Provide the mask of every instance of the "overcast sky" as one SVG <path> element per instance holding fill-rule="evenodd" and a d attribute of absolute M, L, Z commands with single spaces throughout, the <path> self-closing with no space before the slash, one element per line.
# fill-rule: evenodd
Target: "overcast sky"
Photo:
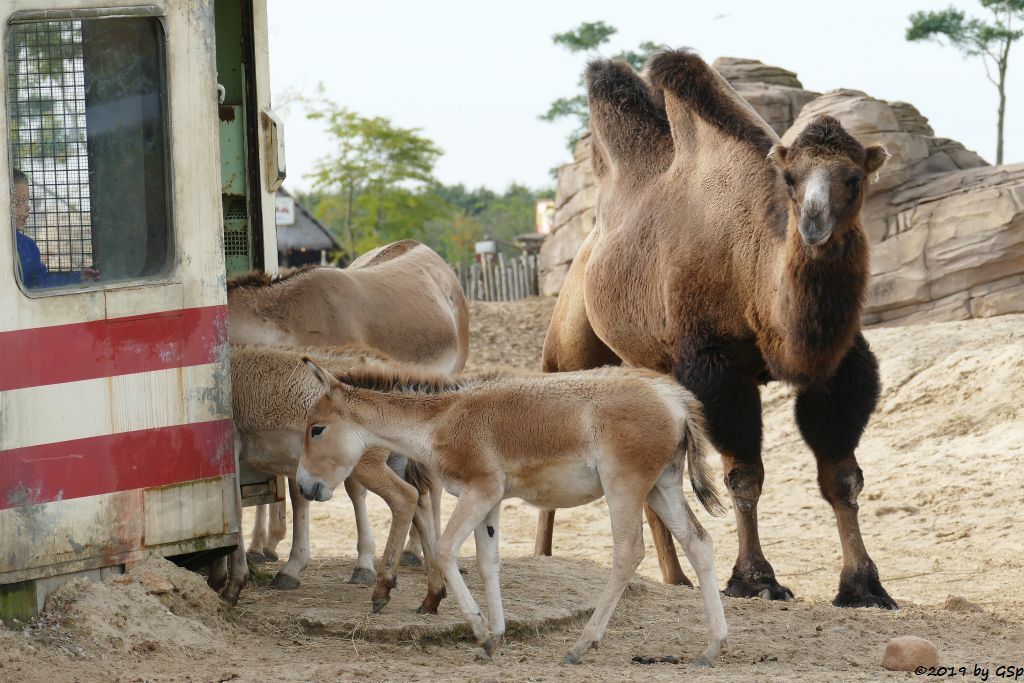
<path fill-rule="evenodd" d="M 978 58 L 963 59 L 957 51 L 928 43 L 907 43 L 903 37 L 910 11 L 941 8 L 951 5 L 949 0 L 862 0 L 851 2 L 734 0 L 706 1 L 514 0 L 358 1 L 269 0 L 271 80 L 274 100 L 286 100 L 289 92 L 312 94 L 322 82 L 329 97 L 360 114 L 390 117 L 397 126 L 419 128 L 445 151 L 435 170 L 442 181 L 502 190 L 512 181 L 536 187 L 552 185 L 549 169 L 570 159 L 564 140 L 572 125 L 546 123 L 537 118 L 554 98 L 573 94 L 586 59 L 553 45 L 550 37 L 586 21 L 602 20 L 620 29 L 605 52 L 610 54 L 648 40 L 673 47 L 691 46 L 709 61 L 719 56 L 753 58 L 797 72 L 806 89 L 824 91 L 842 87 L 862 90 L 877 98 L 911 102 L 929 119 L 937 135 L 956 139 L 994 163 L 997 93 Z M 331 143 L 297 106 L 285 106 L 288 187 L 306 190 L 313 163 Z M 1006 163 L 1024 161 L 1024 43 L 1017 43 L 1010 59 L 1005 155 Z M 976 0 L 958 0 L 951 3 L 981 17 L 982 8 Z"/>

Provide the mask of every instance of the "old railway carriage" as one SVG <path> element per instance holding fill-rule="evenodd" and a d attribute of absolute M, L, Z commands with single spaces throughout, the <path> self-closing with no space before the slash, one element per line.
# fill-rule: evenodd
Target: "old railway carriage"
<path fill-rule="evenodd" d="M 11 189 L 0 191 L 0 215 L 8 219 L 0 244 L 0 616 L 28 616 L 39 609 L 47 592 L 72 575 L 103 576 L 153 553 L 198 561 L 229 550 L 239 537 L 238 478 L 231 431 L 225 282 L 228 273 L 252 268 L 276 269 L 273 194 L 284 175 L 281 135 L 269 106 L 265 4 L 259 0 L 8 0 L 0 5 L 3 32 L 0 111 L 0 181 Z M 273 495 L 272 482 L 257 488 Z"/>

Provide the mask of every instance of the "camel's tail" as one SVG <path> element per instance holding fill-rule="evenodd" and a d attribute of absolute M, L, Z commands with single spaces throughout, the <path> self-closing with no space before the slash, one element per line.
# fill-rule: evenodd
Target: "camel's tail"
<path fill-rule="evenodd" d="M 686 402 L 686 415 L 683 426 L 683 432 L 678 449 L 685 452 L 691 485 L 699 501 L 708 512 L 716 516 L 723 514 L 725 509 L 719 497 L 711 466 L 707 459 L 713 449 L 707 436 L 702 409 L 696 398 L 691 397 Z"/>

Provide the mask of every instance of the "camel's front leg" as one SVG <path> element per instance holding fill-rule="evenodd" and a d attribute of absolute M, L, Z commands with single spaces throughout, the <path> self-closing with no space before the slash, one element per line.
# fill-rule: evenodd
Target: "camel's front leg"
<path fill-rule="evenodd" d="M 896 610 L 898 606 L 881 584 L 877 568 L 866 551 L 859 527 L 857 498 L 863 487 L 864 479 L 854 453 L 863 431 L 876 404 L 880 388 L 877 363 L 862 335 L 858 335 L 854 346 L 840 364 L 832 378 L 822 385 L 807 388 L 799 393 L 796 405 L 797 422 L 802 435 L 816 456 L 819 486 L 824 497 L 833 506 L 844 556 L 838 591 L 833 604 L 843 607 L 879 607 Z"/>
<path fill-rule="evenodd" d="M 294 479 L 290 477 L 288 481 L 289 492 L 293 513 L 293 520 L 292 543 L 288 561 L 278 572 L 271 584 L 274 588 L 285 590 L 297 588 L 300 584 L 299 575 L 308 563 L 310 552 L 309 529 L 309 501 L 302 496 Z"/>
<path fill-rule="evenodd" d="M 675 374 L 680 383 L 696 395 L 703 405 L 711 440 L 723 459 L 725 483 L 733 501 L 739 544 L 738 557 L 724 594 L 734 597 L 758 597 L 774 600 L 787 600 L 793 597 L 792 591 L 777 582 L 773 568 L 764 556 L 759 539 L 757 508 L 764 479 L 764 470 L 761 457 L 762 429 L 760 397 L 755 379 L 737 369 L 731 356 L 712 345 L 708 350 L 684 355 L 676 361 Z"/>

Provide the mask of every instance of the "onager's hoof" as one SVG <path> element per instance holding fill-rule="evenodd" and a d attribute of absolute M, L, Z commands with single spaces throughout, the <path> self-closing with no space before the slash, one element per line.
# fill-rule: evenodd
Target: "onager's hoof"
<path fill-rule="evenodd" d="M 482 648 L 476 651 L 474 659 L 480 663 L 489 663 L 493 661 L 491 655 Z"/>
<path fill-rule="evenodd" d="M 702 668 L 713 668 L 714 664 L 711 660 L 704 656 L 702 656 L 696 661 L 696 666 Z"/>
<path fill-rule="evenodd" d="M 267 561 L 275 562 L 279 560 L 278 554 L 273 550 L 266 549 L 262 552 Z"/>
<path fill-rule="evenodd" d="M 376 581 L 376 575 L 373 570 L 362 567 L 355 567 L 348 583 L 355 584 L 374 585 Z"/>
<path fill-rule="evenodd" d="M 569 651 L 565 656 L 562 663 L 569 665 L 577 665 L 581 664 L 581 657 L 572 651 Z"/>
<path fill-rule="evenodd" d="M 382 598 L 374 598 L 372 601 L 372 613 L 377 614 L 383 610 L 386 605 L 390 602 L 390 597 L 384 597 Z"/>
<path fill-rule="evenodd" d="M 267 557 L 263 553 L 251 551 L 246 553 L 246 557 L 248 561 L 252 564 L 261 564 L 267 562 Z"/>
<path fill-rule="evenodd" d="M 423 565 L 421 558 L 411 551 L 403 551 L 400 557 L 400 566 L 411 567 L 418 567 Z"/>
<path fill-rule="evenodd" d="M 446 596 L 446 588 L 442 585 L 439 591 L 432 593 L 429 592 L 416 612 L 420 614 L 437 614 L 438 607 L 440 603 Z"/>
<path fill-rule="evenodd" d="M 234 589 L 229 587 L 220 594 L 220 599 L 227 604 L 233 607 L 237 605 L 241 588 Z"/>
<path fill-rule="evenodd" d="M 299 579 L 279 572 L 275 576 L 271 583 L 272 587 L 279 590 L 292 590 L 297 589 L 300 585 Z"/>

